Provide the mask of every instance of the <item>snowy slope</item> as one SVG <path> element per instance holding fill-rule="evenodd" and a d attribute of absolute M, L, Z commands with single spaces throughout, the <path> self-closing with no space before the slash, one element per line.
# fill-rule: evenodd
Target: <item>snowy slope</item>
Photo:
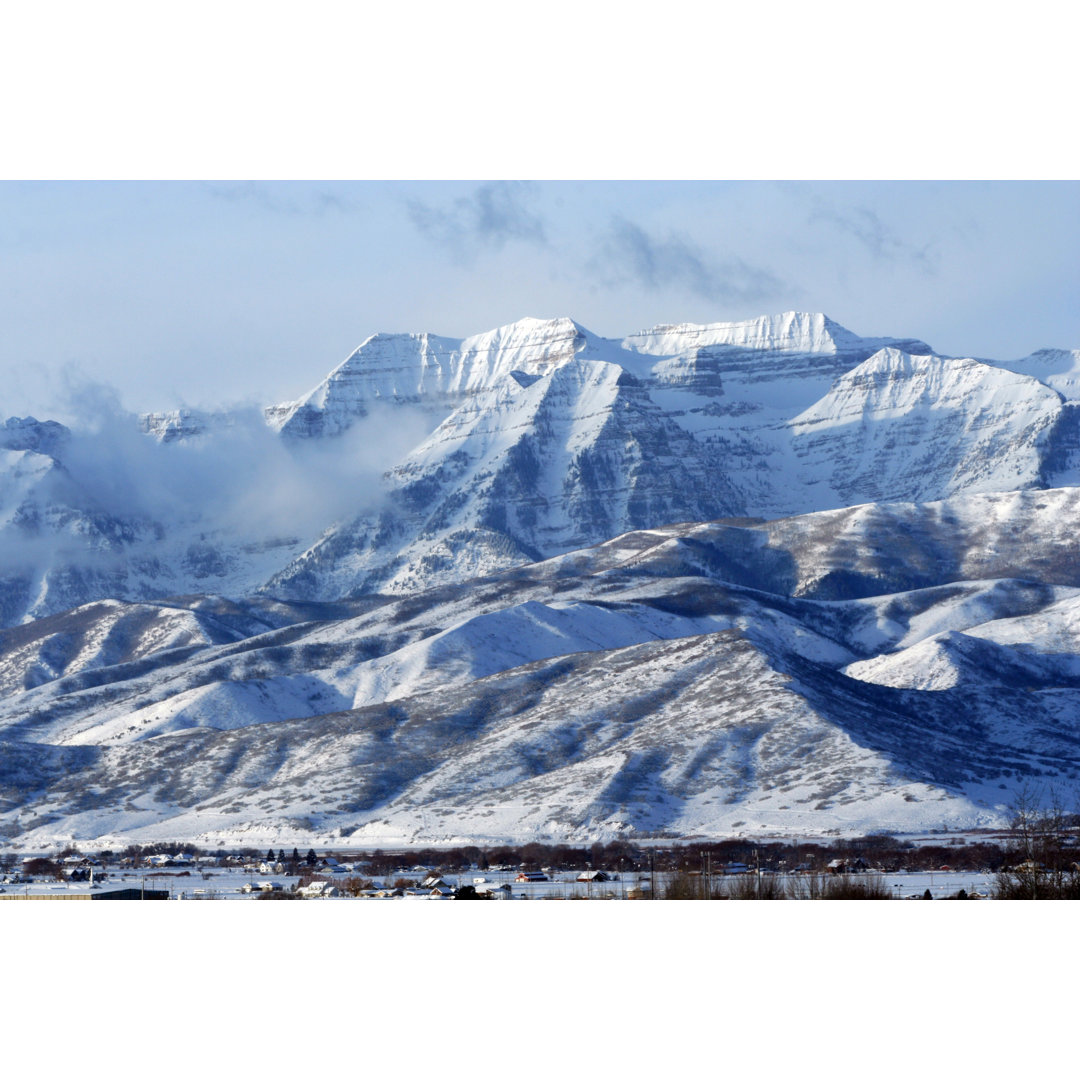
<path fill-rule="evenodd" d="M 355 519 L 329 531 L 318 544 L 267 584 L 274 594 L 340 596 L 376 588 L 403 591 L 441 580 L 460 580 L 588 544 L 631 528 L 738 512 L 740 499 L 726 478 L 719 454 L 695 440 L 661 413 L 638 382 L 614 364 L 584 359 L 525 382 L 511 375 L 454 412 L 390 474 L 390 504 L 377 516 Z"/>
<path fill-rule="evenodd" d="M 330 607 L 249 613 L 251 636 L 232 642 L 241 614 L 223 610 L 218 640 L 165 637 L 148 612 L 107 605 L 73 614 L 87 641 L 102 642 L 122 619 L 147 628 L 110 667 L 88 648 L 49 681 L 12 692 L 0 710 L 6 769 L 0 821 L 33 835 L 200 835 L 206 837 L 349 837 L 369 843 L 502 836 L 563 838 L 647 832 L 806 831 L 970 825 L 995 821 L 1002 812 L 986 791 L 1011 792 L 1024 776 L 1055 776 L 1069 783 L 1080 768 L 1080 570 L 1075 529 L 1060 528 L 1057 517 L 1074 511 L 1073 492 L 1050 492 L 1019 535 L 1002 496 L 968 496 L 933 506 L 879 507 L 858 535 L 850 510 L 762 524 L 695 524 L 641 532 L 485 579 L 371 603 L 366 610 Z M 859 547 L 864 574 L 847 579 L 849 599 L 810 599 L 797 567 L 808 551 L 827 562 L 829 548 Z M 888 590 L 892 536 L 878 524 L 888 514 L 904 521 L 908 542 L 938 552 L 914 590 Z M 3 641 L 3 672 L 27 671 L 30 629 Z M 964 565 L 1011 571 L 1012 575 L 963 581 Z M 59 627 L 40 641 L 48 652 Z"/>
<path fill-rule="evenodd" d="M 1000 820 L 1004 808 L 977 804 L 966 792 L 996 778 L 1005 804 L 1017 777 L 1054 769 L 1060 778 L 1076 776 L 1075 693 L 1070 724 L 1055 723 L 1029 706 L 1025 725 L 1009 720 L 1017 692 L 998 690 L 994 700 L 955 691 L 921 693 L 880 688 L 807 664 L 782 672 L 737 630 L 545 660 L 451 689 L 309 720 L 261 724 L 233 731 L 202 730 L 112 747 L 6 747 L 3 791 L 29 841 L 57 835 L 193 836 L 206 840 L 340 838 L 376 845 L 407 841 L 482 840 L 509 836 L 561 839 L 664 833 L 865 831 L 878 828 L 966 827 Z M 1041 732 L 1033 746 L 1026 724 Z"/>
<path fill-rule="evenodd" d="M 886 348 L 837 380 L 828 394 L 790 423 L 803 475 L 829 485 L 834 505 L 857 502 L 935 499 L 959 492 L 1006 491 L 1039 485 L 1042 462 L 1041 447 L 1063 408 L 1057 393 L 1037 381 L 977 361 L 913 355 Z"/>
<path fill-rule="evenodd" d="M 1042 349 L 1024 358 L 1014 361 L 1002 363 L 998 365 L 1009 370 L 1035 378 L 1056 391 L 1067 401 L 1080 401 L 1080 350 L 1072 349 Z"/>

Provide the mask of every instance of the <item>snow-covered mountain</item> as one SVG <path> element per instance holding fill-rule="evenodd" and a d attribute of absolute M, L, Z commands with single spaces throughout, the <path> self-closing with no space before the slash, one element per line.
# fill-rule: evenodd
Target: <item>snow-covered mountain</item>
<path fill-rule="evenodd" d="M 0 831 L 25 837 L 126 835 L 340 839 L 370 844 L 476 837 L 578 837 L 643 832 L 866 830 L 996 821 L 1021 777 L 1076 778 L 1080 487 L 1080 352 L 1048 349 L 1011 363 L 938 355 L 920 340 L 858 337 L 822 315 L 791 313 L 736 323 L 662 326 L 617 339 L 601 339 L 569 319 L 527 320 L 469 338 L 375 334 L 305 397 L 255 413 L 181 411 L 117 419 L 88 433 L 26 417 L 0 427 Z"/>
<path fill-rule="evenodd" d="M 496 363 L 470 339 L 448 355 L 447 366 L 460 375 L 468 358 L 472 393 L 456 406 L 435 394 L 449 412 L 430 435 L 389 472 L 385 504 L 334 526 L 267 584 L 272 593 L 298 598 L 413 589 L 437 581 L 455 581 L 598 541 L 617 532 L 673 521 L 735 516 L 774 517 L 872 501 L 936 499 L 967 491 L 1003 491 L 1073 482 L 1078 449 L 1072 411 L 1056 391 L 1035 379 L 974 360 L 937 357 L 923 342 L 859 338 L 822 316 L 790 314 L 746 323 L 661 327 L 614 342 L 596 338 L 569 321 L 517 324 L 511 357 Z M 341 431 L 364 415 L 377 395 L 360 393 L 354 380 L 335 393 L 336 373 L 308 399 L 337 403 L 317 428 Z M 431 370 L 419 353 L 401 362 L 413 386 Z M 364 346 L 345 366 L 361 363 Z"/>
<path fill-rule="evenodd" d="M 726 516 L 775 517 L 870 501 L 941 498 L 967 491 L 1000 491 L 1073 483 L 1080 467 L 1080 416 L 1049 380 L 1071 369 L 1064 358 L 1003 366 L 938 356 L 919 340 L 858 337 L 822 315 L 788 313 L 738 323 L 662 326 L 617 340 L 598 338 L 570 319 L 528 320 L 462 340 L 423 335 L 374 335 L 304 398 L 265 409 L 264 418 L 187 410 L 145 416 L 129 432 L 122 417 L 92 438 L 31 419 L 9 421 L 2 444 L 14 448 L 0 463 L 0 570 L 6 625 L 109 597 L 154 601 L 179 593 L 202 592 L 325 600 L 460 580 L 593 543 L 633 528 Z"/>

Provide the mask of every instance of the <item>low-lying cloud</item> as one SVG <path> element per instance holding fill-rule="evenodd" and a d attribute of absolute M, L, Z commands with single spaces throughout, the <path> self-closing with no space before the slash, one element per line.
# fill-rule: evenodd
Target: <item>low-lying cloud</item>
<path fill-rule="evenodd" d="M 104 384 L 68 378 L 70 400 L 63 412 L 76 417 L 53 462 L 45 455 L 29 459 L 36 467 L 7 461 L 0 476 L 0 507 L 10 524 L 0 531 L 0 572 L 47 566 L 56 558 L 75 566 L 115 569 L 128 552 L 169 561 L 171 546 L 191 542 L 229 549 L 290 539 L 311 543 L 333 524 L 378 511 L 386 496 L 383 474 L 428 434 L 431 418 L 415 409 L 389 405 L 371 412 L 338 437 L 308 440 L 284 439 L 267 426 L 259 406 L 243 406 L 219 413 L 186 412 L 185 424 L 202 432 L 164 442 L 143 431 L 139 417 L 122 408 L 116 391 Z"/>

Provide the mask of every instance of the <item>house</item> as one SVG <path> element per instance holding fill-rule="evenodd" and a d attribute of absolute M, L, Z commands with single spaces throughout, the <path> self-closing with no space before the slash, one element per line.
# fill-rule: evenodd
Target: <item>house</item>
<path fill-rule="evenodd" d="M 266 880 L 257 882 L 249 882 L 240 887 L 240 892 L 249 894 L 255 892 L 274 892 L 283 891 L 283 886 L 278 882 Z"/>
<path fill-rule="evenodd" d="M 610 880 L 609 875 L 601 870 L 587 870 L 578 875 L 576 881 L 589 883 L 604 882 Z"/>
<path fill-rule="evenodd" d="M 827 866 L 828 872 L 832 874 L 857 873 L 865 872 L 870 869 L 869 864 L 861 858 L 857 858 L 853 860 L 846 860 L 841 858 L 837 858 L 830 861 Z"/>
<path fill-rule="evenodd" d="M 420 887 L 424 889 L 449 888 L 444 879 L 436 875 L 430 875 L 421 882 Z"/>
<path fill-rule="evenodd" d="M 453 890 L 445 887 L 435 889 L 413 888 L 403 890 L 401 895 L 406 899 L 424 899 L 433 900 L 454 899 Z"/>
<path fill-rule="evenodd" d="M 521 871 L 517 876 L 515 880 L 519 882 L 545 882 L 549 880 L 546 874 L 540 871 Z"/>
<path fill-rule="evenodd" d="M 298 894 L 306 898 L 318 898 L 335 897 L 339 895 L 339 891 L 332 883 L 324 881 L 315 881 L 296 890 Z"/>

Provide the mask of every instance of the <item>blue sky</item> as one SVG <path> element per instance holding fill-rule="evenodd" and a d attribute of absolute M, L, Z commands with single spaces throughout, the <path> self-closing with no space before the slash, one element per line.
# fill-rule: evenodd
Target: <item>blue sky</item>
<path fill-rule="evenodd" d="M 5 386 L 5 413 L 56 414 L 73 376 L 113 384 L 127 409 L 276 401 L 304 393 L 373 331 L 424 331 L 464 337 L 522 317 L 568 315 L 600 335 L 617 336 L 660 322 L 726 320 L 791 309 L 822 311 L 859 334 L 921 337 L 941 352 L 1011 360 L 1044 346 L 1080 347 L 1080 184 L 1072 182 L 602 182 L 459 181 L 455 182 L 7 182 L 0 184 L 0 364 Z"/>

